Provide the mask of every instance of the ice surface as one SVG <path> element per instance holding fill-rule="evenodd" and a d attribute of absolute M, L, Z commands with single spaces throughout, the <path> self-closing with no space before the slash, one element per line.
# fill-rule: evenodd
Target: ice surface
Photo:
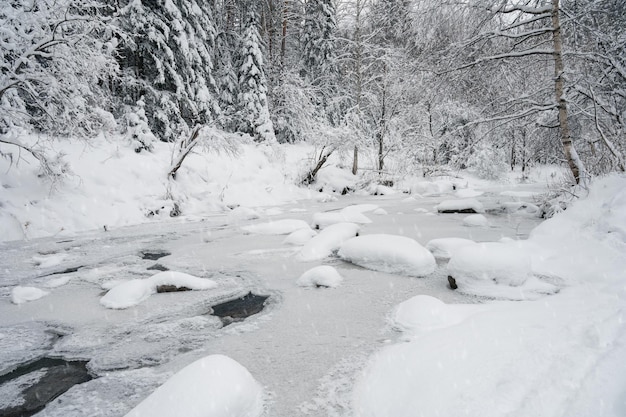
<path fill-rule="evenodd" d="M 297 255 L 297 258 L 302 261 L 311 261 L 323 259 L 329 256 L 341 246 L 343 242 L 357 235 L 359 230 L 359 225 L 352 223 L 338 223 L 329 226 L 321 231 L 318 235 L 314 237 L 306 243 Z"/>
<path fill-rule="evenodd" d="M 121 283 L 113 287 L 101 298 L 100 303 L 107 308 L 116 309 L 123 309 L 135 306 L 148 298 L 157 292 L 157 287 L 163 285 L 171 285 L 177 287 L 185 287 L 194 290 L 206 290 L 216 288 L 217 282 L 208 279 L 200 278 L 184 273 L 173 271 L 164 271 L 154 275 L 147 279 L 135 279 Z"/>
<path fill-rule="evenodd" d="M 11 293 L 11 301 L 15 304 L 22 304 L 30 301 L 34 301 L 39 299 L 49 294 L 49 292 L 40 289 L 35 287 L 30 287 L 18 286 L 14 287 Z"/>
<path fill-rule="evenodd" d="M 261 415 L 263 408 L 263 391 L 260 385 L 244 367 L 229 357 L 222 355 L 210 355 L 196 361 L 182 369 L 169 379 L 126 415 L 126 417 L 170 417 L 174 416 L 197 417 L 257 417 Z"/>
<path fill-rule="evenodd" d="M 326 287 L 333 288 L 339 286 L 343 279 L 336 269 L 334 267 L 326 265 L 322 265 L 308 270 L 299 277 L 296 284 L 303 287 Z"/>
<path fill-rule="evenodd" d="M 378 271 L 413 276 L 425 276 L 434 272 L 436 265 L 433 255 L 416 241 L 407 237 L 383 234 L 375 234 L 355 237 L 342 244 L 338 253 L 342 259 L 366 268 Z"/>
<path fill-rule="evenodd" d="M 289 234 L 300 229 L 310 229 L 310 226 L 305 221 L 296 219 L 283 219 L 274 221 L 246 226 L 241 229 L 251 233 L 273 235 L 278 235 Z"/>
<path fill-rule="evenodd" d="M 33 260 L 38 268 L 49 268 L 60 264 L 69 256 L 64 253 L 55 253 L 57 254 L 41 255 L 33 256 Z"/>
<path fill-rule="evenodd" d="M 426 245 L 426 247 L 436 258 L 445 259 L 449 259 L 455 251 L 462 247 L 469 245 L 476 244 L 473 240 L 462 238 L 450 237 L 452 238 L 439 238 L 430 240 Z"/>

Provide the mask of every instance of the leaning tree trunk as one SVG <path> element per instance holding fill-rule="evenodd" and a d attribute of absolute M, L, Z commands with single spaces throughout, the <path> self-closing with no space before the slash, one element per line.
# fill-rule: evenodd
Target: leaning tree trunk
<path fill-rule="evenodd" d="M 567 116 L 567 106 L 563 91 L 563 78 L 564 68 L 562 52 L 562 41 L 559 14 L 559 0 L 552 0 L 552 13 L 553 35 L 555 70 L 555 95 L 558 108 L 558 118 L 560 130 L 561 141 L 567 161 L 577 184 L 581 182 L 581 175 L 584 175 L 585 170 L 583 164 L 576 151 L 573 144 Z"/>

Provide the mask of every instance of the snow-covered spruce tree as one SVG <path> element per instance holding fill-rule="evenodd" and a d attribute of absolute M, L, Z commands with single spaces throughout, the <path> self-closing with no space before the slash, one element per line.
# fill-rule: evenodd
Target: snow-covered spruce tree
<path fill-rule="evenodd" d="M 125 105 L 136 106 L 139 100 L 143 100 L 148 121 L 153 132 L 160 140 L 173 141 L 182 135 L 186 136 L 194 125 L 209 123 L 219 114 L 216 86 L 213 77 L 213 50 L 215 43 L 215 29 L 211 2 L 192 0 L 175 0 L 133 1 L 125 0 L 119 12 L 119 23 L 121 30 L 125 33 L 119 53 L 123 76 L 115 91 Z"/>
<path fill-rule="evenodd" d="M 247 15 L 246 26 L 242 44 L 241 65 L 239 69 L 239 90 L 238 99 L 240 123 L 239 130 L 252 136 L 258 142 L 275 142 L 276 140 L 268 106 L 266 79 L 264 71 L 264 63 L 259 34 L 257 28 L 258 22 L 257 13 L 251 10 Z"/>
<path fill-rule="evenodd" d="M 300 70 L 301 76 L 308 82 L 317 86 L 329 84 L 328 77 L 336 71 L 335 48 L 335 33 L 336 27 L 335 10 L 331 0 L 308 0 L 306 4 L 305 13 L 305 20 L 302 35 L 302 52 Z"/>

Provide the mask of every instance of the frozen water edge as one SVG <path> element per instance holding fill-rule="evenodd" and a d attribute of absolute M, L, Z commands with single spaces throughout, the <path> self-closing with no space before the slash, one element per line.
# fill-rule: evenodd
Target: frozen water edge
<path fill-rule="evenodd" d="M 203 222 L 137 226 L 104 233 L 89 233 L 71 238 L 34 240 L 29 242 L 2 244 L 0 269 L 12 272 L 0 282 L 0 326 L 17 324 L 30 319 L 65 328 L 70 334 L 55 344 L 55 353 L 66 357 L 92 359 L 91 367 L 96 373 L 107 371 L 108 378 L 124 379 L 124 384 L 104 384 L 97 379 L 72 389 L 48 408 L 49 415 L 85 415 L 93 411 L 87 399 L 92 398 L 102 412 L 94 415 L 121 416 L 141 400 L 141 395 L 127 396 L 128 387 L 136 377 L 144 396 L 167 376 L 202 356 L 219 353 L 227 355 L 245 366 L 274 398 L 266 414 L 276 417 L 304 415 L 327 416 L 332 408 L 337 414 L 345 412 L 347 391 L 353 374 L 362 364 L 362 359 L 386 343 L 394 334 L 387 326 L 385 318 L 394 306 L 415 294 L 429 294 L 448 302 L 475 302 L 473 298 L 448 291 L 445 274 L 439 269 L 428 278 L 418 279 L 365 270 L 337 261 L 331 262 L 344 278 L 343 285 L 332 291 L 309 291 L 296 286 L 294 280 L 312 265 L 301 263 L 288 254 L 267 251 L 265 256 L 246 256 L 251 250 L 284 248 L 282 236 L 245 236 L 237 226 L 265 220 L 242 221 L 225 228 L 226 216 L 219 216 Z M 364 226 L 364 232 L 400 234 L 424 243 L 435 237 L 459 236 L 477 240 L 497 240 L 502 237 L 523 236 L 538 220 L 500 216 L 490 218 L 494 227 L 487 230 L 470 230 L 462 227 L 462 215 L 441 215 L 433 217 L 412 209 L 421 207 L 430 212 L 443 197 L 417 199 L 408 210 L 405 195 L 377 197 L 350 196 L 333 203 L 312 203 L 303 214 L 284 210 L 283 218 L 300 218 L 309 222 L 313 213 L 346 206 L 353 203 L 375 203 L 391 214 L 376 217 L 374 223 Z M 102 282 L 111 279 L 127 279 L 153 275 L 145 269 L 155 262 L 141 259 L 142 250 L 166 249 L 173 254 L 158 261 L 170 269 L 214 279 L 219 283 L 217 293 L 159 294 L 130 311 L 103 312 L 97 308 Z M 29 262 L 38 252 L 68 253 L 63 263 L 52 267 L 61 270 L 70 265 L 83 265 L 68 284 L 52 290 L 47 298 L 18 307 L 10 304 L 5 296 L 13 285 L 40 285 L 51 279 L 43 274 L 57 270 L 33 271 Z M 205 306 L 254 289 L 276 295 L 264 313 L 221 330 L 219 322 L 198 318 Z M 156 365 L 153 378 L 137 371 L 118 371 L 114 369 L 142 367 Z M 117 396 L 127 399 L 104 408 L 106 400 Z M 330 387 L 328 374 L 346 386 Z"/>

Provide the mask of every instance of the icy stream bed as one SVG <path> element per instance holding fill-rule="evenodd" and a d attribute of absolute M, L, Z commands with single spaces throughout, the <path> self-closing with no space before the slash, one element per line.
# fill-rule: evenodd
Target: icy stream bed
<path fill-rule="evenodd" d="M 259 381 L 267 394 L 265 415 L 275 417 L 351 415 L 351 391 L 359 372 L 373 353 L 399 338 L 387 319 L 394 306 L 418 294 L 431 295 L 447 303 L 480 303 L 482 298 L 449 290 L 445 263 L 439 263 L 434 273 L 418 278 L 373 271 L 343 261 L 334 256 L 305 263 L 296 256 L 300 247 L 284 243 L 285 234 L 253 233 L 246 227 L 281 220 L 299 220 L 311 225 L 315 212 L 337 212 L 349 206 L 367 204 L 383 209 L 364 213 L 372 222 L 359 224 L 360 234 L 393 234 L 411 238 L 423 245 L 433 238 L 459 237 L 479 241 L 497 241 L 502 238 L 523 239 L 541 219 L 514 208 L 517 197 L 501 195 L 499 190 L 491 190 L 476 198 L 485 208 L 486 223 L 478 227 L 463 226 L 466 214 L 438 214 L 435 206 L 451 196 L 412 198 L 404 193 L 387 196 L 345 196 L 332 203 L 306 202 L 281 206 L 257 219 L 243 220 L 233 216 L 217 215 L 198 220 L 178 219 L 170 222 L 79 234 L 71 237 L 0 243 L 0 376 L 42 357 L 87 361 L 87 368 L 94 379 L 75 386 L 48 404 L 42 416 L 123 416 L 177 370 L 208 354 L 222 354 L 237 360 Z M 98 302 L 108 289 L 121 282 L 150 277 L 160 270 L 176 271 L 218 283 L 212 289 L 154 294 L 128 309 L 109 309 Z M 262 309 L 252 316 L 226 322 L 210 313 L 212 306 L 247 296 L 251 292 L 266 298 Z M 303 288 L 295 283 L 304 272 L 318 265 L 332 265 L 344 279 L 337 288 Z M 16 286 L 44 290 L 42 298 L 17 304 L 12 297 Z M 532 186 L 515 190 L 538 191 Z"/>

